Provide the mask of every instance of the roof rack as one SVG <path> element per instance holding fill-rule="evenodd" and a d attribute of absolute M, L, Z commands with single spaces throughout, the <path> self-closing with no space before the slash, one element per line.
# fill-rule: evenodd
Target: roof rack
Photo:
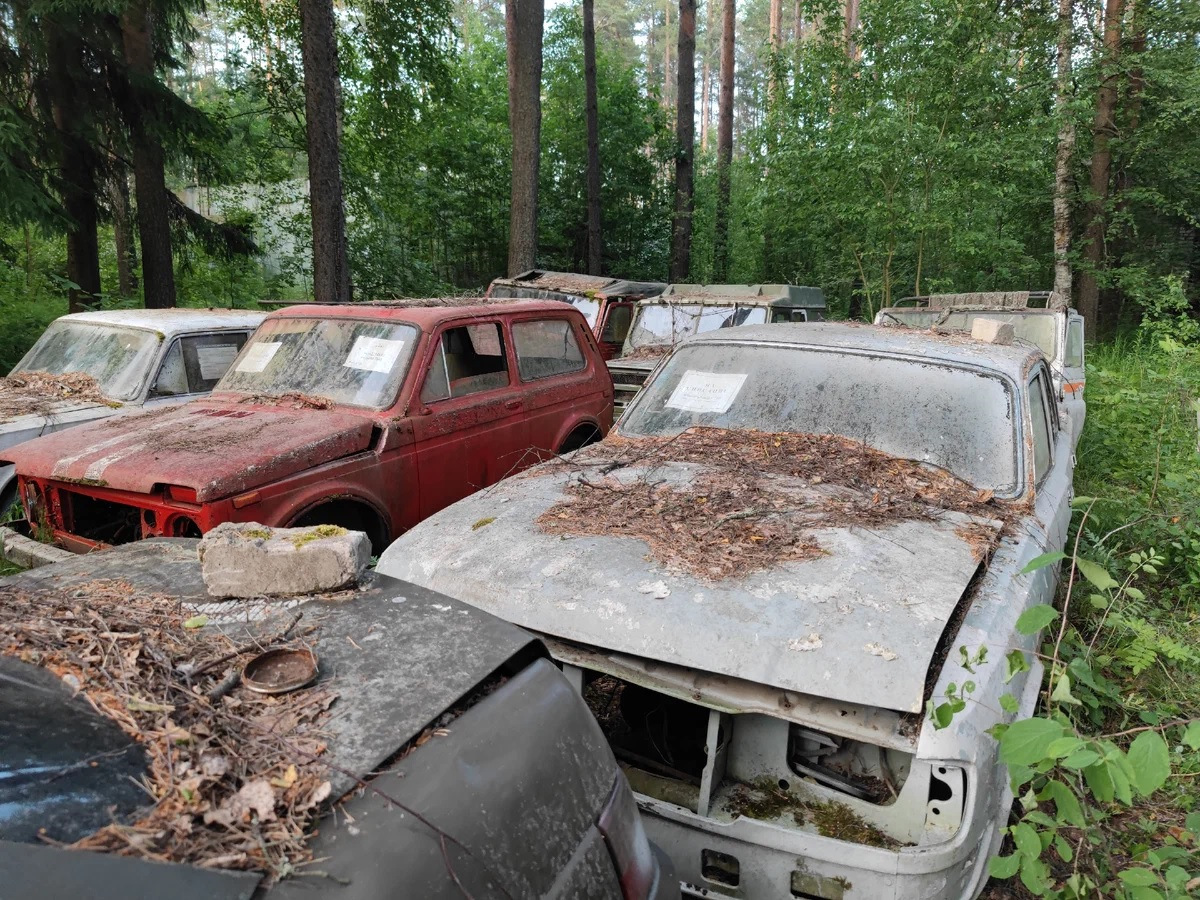
<path fill-rule="evenodd" d="M 826 309 L 825 295 L 820 288 L 787 284 L 690 284 L 680 283 L 668 285 L 661 295 L 663 300 L 674 302 L 717 302 L 726 301 L 742 305 L 793 307 L 816 309 Z"/>
<path fill-rule="evenodd" d="M 531 299 L 562 299 L 551 296 L 555 294 L 571 296 L 602 296 L 615 299 L 620 298 L 637 299 L 659 295 L 666 285 L 660 282 L 641 282 L 602 276 L 534 269 L 530 269 L 510 278 L 502 277 L 494 279 L 488 287 L 487 296 Z"/>
<path fill-rule="evenodd" d="M 910 307 L 934 309 L 973 308 L 978 309 L 1048 309 L 1058 311 L 1067 310 L 1067 300 L 1055 291 L 1016 291 L 1012 292 L 977 292 L 922 295 L 905 297 L 895 302 L 892 307 Z"/>

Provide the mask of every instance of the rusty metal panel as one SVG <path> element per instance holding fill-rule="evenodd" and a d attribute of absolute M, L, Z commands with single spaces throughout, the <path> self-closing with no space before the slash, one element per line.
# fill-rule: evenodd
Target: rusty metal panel
<path fill-rule="evenodd" d="M 199 401 L 139 415 L 120 416 L 52 435 L 6 450 L 5 454 L 22 475 L 102 486 L 111 484 L 125 490 L 149 493 L 157 483 L 194 488 L 198 502 L 213 500 L 270 483 L 284 477 L 367 448 L 374 421 L 366 416 L 331 410 L 284 410 L 248 404 Z"/>

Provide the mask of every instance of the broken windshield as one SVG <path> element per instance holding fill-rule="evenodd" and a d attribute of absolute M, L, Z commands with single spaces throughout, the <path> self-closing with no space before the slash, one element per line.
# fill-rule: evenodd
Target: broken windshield
<path fill-rule="evenodd" d="M 664 304 L 639 304 L 633 325 L 627 339 L 627 349 L 676 343 L 689 336 L 727 327 L 766 323 L 766 307 L 739 307 L 734 305 Z"/>
<path fill-rule="evenodd" d="M 693 426 L 813 434 L 832 434 L 860 442 L 892 456 L 926 462 L 945 469 L 976 486 L 1003 495 L 1016 494 L 1019 484 L 1013 399 L 1009 386 L 1000 378 L 942 364 L 820 350 L 815 348 L 704 343 L 680 348 L 641 393 L 619 425 L 626 436 L 670 436 Z"/>
<path fill-rule="evenodd" d="M 125 401 L 136 399 L 157 354 L 162 338 L 157 332 L 120 326 L 59 320 L 52 323 L 12 372 L 46 372 L 51 374 L 84 373 L 95 379 L 102 394 L 114 400 Z"/>
<path fill-rule="evenodd" d="M 970 332 L 976 318 L 995 319 L 1012 323 L 1015 337 L 1036 345 L 1049 359 L 1054 360 L 1057 356 L 1056 314 L 1044 312 L 1020 312 L 1008 310 L 943 310 L 920 308 L 889 308 L 882 311 L 880 318 L 883 324 L 893 324 L 897 321 L 909 327 L 928 328 L 934 325 L 949 329 Z"/>
<path fill-rule="evenodd" d="M 419 330 L 411 325 L 375 320 L 296 318 L 267 319 L 254 334 L 215 390 L 275 396 L 292 392 L 326 398 L 339 404 L 379 409 L 387 406 L 394 400 L 419 337 Z"/>

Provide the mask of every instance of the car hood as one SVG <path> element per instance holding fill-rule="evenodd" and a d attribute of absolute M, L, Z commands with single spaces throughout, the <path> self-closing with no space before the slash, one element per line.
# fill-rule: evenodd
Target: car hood
<path fill-rule="evenodd" d="M 55 430 L 112 415 L 121 407 L 120 403 L 111 405 L 94 402 L 60 401 L 36 406 L 36 411 L 11 414 L 0 417 L 0 450 L 30 440 Z"/>
<path fill-rule="evenodd" d="M 221 498 L 257 487 L 327 462 L 368 448 L 374 421 L 363 415 L 333 410 L 280 408 L 229 402 L 198 401 L 132 416 L 120 416 L 30 441 L 5 451 L 3 455 L 22 475 L 94 484 L 148 494 L 156 484 L 172 484 L 194 489 L 200 502 Z"/>
<path fill-rule="evenodd" d="M 608 360 L 607 364 L 610 369 L 621 370 L 629 370 L 650 373 L 667 354 L 670 350 L 665 350 L 661 355 L 656 356 L 632 358 L 617 358 Z"/>
<path fill-rule="evenodd" d="M 603 478 L 589 466 L 549 464 L 453 505 L 402 536 L 382 556 L 377 570 L 449 594 L 520 625 L 560 639 L 840 701 L 909 712 L 922 709 L 927 673 L 973 577 L 993 546 L 1001 522 L 945 510 L 928 520 L 909 520 L 877 527 L 824 527 L 811 532 L 824 553 L 812 559 L 779 563 L 768 569 L 710 582 L 654 562 L 643 540 L 626 536 L 563 536 L 545 533 L 534 523 L 543 512 L 565 498 L 564 488 L 573 477 Z M 652 479 L 685 486 L 704 471 L 694 464 L 656 464 Z M 797 479 L 781 479 L 792 501 L 821 506 L 827 495 Z M 628 477 L 646 477 L 650 470 L 632 466 L 621 471 Z"/>

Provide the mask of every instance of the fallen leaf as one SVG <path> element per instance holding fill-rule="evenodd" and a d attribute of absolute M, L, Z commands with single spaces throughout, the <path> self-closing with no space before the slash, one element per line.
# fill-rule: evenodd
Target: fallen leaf
<path fill-rule="evenodd" d="M 285 789 L 290 787 L 296 782 L 298 775 L 295 765 L 289 765 L 282 776 L 272 779 L 270 783 L 274 786 Z"/>
<path fill-rule="evenodd" d="M 185 620 L 183 624 L 185 628 L 194 629 L 200 628 L 206 625 L 209 621 L 207 615 L 198 615 Z"/>

